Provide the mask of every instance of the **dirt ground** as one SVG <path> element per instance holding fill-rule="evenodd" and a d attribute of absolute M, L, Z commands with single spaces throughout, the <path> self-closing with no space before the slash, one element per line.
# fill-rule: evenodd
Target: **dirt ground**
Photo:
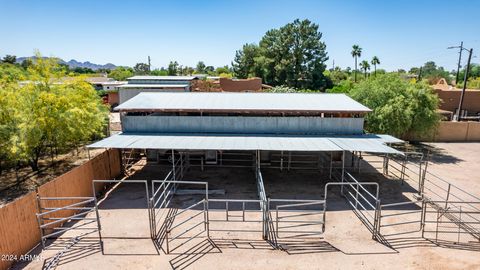
<path fill-rule="evenodd" d="M 49 158 L 39 160 L 39 171 L 35 172 L 29 167 L 20 168 L 18 172 L 18 182 L 17 179 L 15 170 L 11 169 L 4 171 L 0 176 L 0 206 L 9 202 L 29 192 L 34 190 L 39 186 L 54 179 L 54 178 L 63 174 L 84 163 L 104 151 L 103 149 L 93 149 L 89 151 L 85 147 L 81 147 L 76 150 L 73 150 L 67 153 L 58 155 L 52 162 Z"/>
<path fill-rule="evenodd" d="M 100 205 L 99 210 L 103 239 L 103 255 L 95 233 L 76 244 L 61 257 L 57 269 L 352 269 L 480 269 L 480 242 L 462 237 L 460 245 L 441 235 L 435 242 L 434 235 L 425 235 L 424 239 L 419 232 L 397 235 L 396 233 L 417 230 L 418 223 L 408 224 L 400 228 L 384 228 L 386 244 L 372 240 L 372 234 L 339 195 L 339 188 L 334 188 L 328 196 L 332 195 L 327 202 L 334 207 L 327 209 L 325 233 L 308 239 L 282 239 L 283 250 L 276 249 L 261 237 L 261 221 L 257 206 L 247 207 L 246 219 L 253 222 L 224 222 L 226 215 L 231 215 L 231 221 L 242 219 L 241 206 L 234 206 L 228 214 L 221 206 L 218 212 L 211 211 L 210 239 L 203 233 L 193 240 L 183 244 L 187 238 L 179 238 L 178 243 L 170 242 L 171 254 L 165 254 L 163 245 L 160 250 L 150 238 L 146 195 L 144 184 L 126 183 L 117 186 Z M 429 170 L 480 197 L 480 178 L 476 172 L 480 159 L 480 143 L 438 143 L 430 145 L 437 151 L 429 166 Z M 329 181 L 325 173 L 280 173 L 276 170 L 262 169 L 266 192 L 270 198 L 309 199 L 323 199 L 324 184 Z M 191 168 L 185 176 L 184 180 L 207 181 L 210 189 L 224 190 L 225 194 L 211 195 L 210 199 L 258 199 L 254 172 L 249 169 L 207 169 L 203 172 L 198 168 Z M 415 192 L 415 183 L 407 181 L 403 184 L 399 181 L 373 174 L 364 173 L 357 176 L 360 181 L 374 181 L 379 183 L 381 203 L 410 202 Z M 147 165 L 132 175 L 129 179 L 162 179 L 168 170 L 152 165 Z M 46 260 L 56 255 L 60 248 L 43 250 L 37 249 L 43 259 L 26 264 L 17 264 L 14 269 L 41 269 Z M 197 216 L 190 224 L 200 221 L 200 226 L 186 235 L 202 230 L 203 226 L 200 206 L 179 214 L 175 224 L 179 224 L 193 216 Z M 198 195 L 176 196 L 174 204 L 181 209 L 193 204 L 202 197 Z M 418 205 L 413 204 L 406 208 L 398 207 L 384 213 L 418 210 Z M 244 229 L 244 233 L 227 232 L 234 229 Z M 76 236 L 71 232 L 64 234 L 65 238 Z M 189 188 L 180 185 L 179 189 Z M 60 244 L 59 239 L 53 244 Z"/>

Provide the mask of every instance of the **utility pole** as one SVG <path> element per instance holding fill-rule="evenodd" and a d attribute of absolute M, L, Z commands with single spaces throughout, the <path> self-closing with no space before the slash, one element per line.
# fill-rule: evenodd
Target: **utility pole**
<path fill-rule="evenodd" d="M 459 72 L 461 65 L 462 52 L 464 49 L 463 44 L 463 40 L 460 45 L 461 46 L 453 46 L 446 48 L 448 49 L 459 48 L 459 57 L 457 67 L 456 77 L 455 84 L 459 83 L 458 82 L 459 76 Z"/>
<path fill-rule="evenodd" d="M 148 63 L 149 71 L 151 71 L 151 60 L 149 55 L 148 57 Z"/>
<path fill-rule="evenodd" d="M 460 121 L 460 116 L 463 104 L 464 97 L 467 85 L 468 75 L 470 70 L 470 66 L 471 58 L 473 53 L 473 49 L 472 47 L 469 51 L 469 55 L 467 63 L 466 70 L 464 75 L 464 79 L 462 92 L 461 94 L 459 106 L 457 114 L 457 121 Z"/>
<path fill-rule="evenodd" d="M 335 61 L 333 58 L 332 70 L 335 70 Z"/>
<path fill-rule="evenodd" d="M 461 65 L 461 60 L 463 48 L 463 41 L 462 41 L 460 46 L 459 53 L 459 58 L 458 62 L 456 76 L 456 80 L 455 82 L 457 85 L 459 76 L 459 72 Z"/>
<path fill-rule="evenodd" d="M 421 81 L 422 77 L 422 70 L 423 66 L 421 66 L 419 70 L 418 79 L 419 83 Z"/>

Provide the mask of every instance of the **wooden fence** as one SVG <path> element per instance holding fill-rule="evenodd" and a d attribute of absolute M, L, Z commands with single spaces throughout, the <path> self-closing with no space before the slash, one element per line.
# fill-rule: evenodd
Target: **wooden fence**
<path fill-rule="evenodd" d="M 113 179 L 117 177 L 121 174 L 121 158 L 119 150 L 107 150 L 94 158 L 49 182 L 44 184 L 37 189 L 37 192 L 31 192 L 24 196 L 0 208 L 0 257 L 0 269 L 8 269 L 14 261 L 6 260 L 7 256 L 17 256 L 17 260 L 23 254 L 25 254 L 40 242 L 40 234 L 36 218 L 37 207 L 36 196 L 57 197 L 81 197 L 93 195 L 92 184 L 92 179 Z M 56 201 L 49 201 L 47 207 L 60 207 L 71 202 L 64 201 L 60 202 Z M 54 213 L 56 218 L 73 214 L 68 211 Z M 96 187 L 97 190 L 103 187 Z"/>

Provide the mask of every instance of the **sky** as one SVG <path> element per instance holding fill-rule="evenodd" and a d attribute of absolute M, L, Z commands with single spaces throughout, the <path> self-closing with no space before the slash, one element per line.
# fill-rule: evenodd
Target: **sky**
<path fill-rule="evenodd" d="M 473 63 L 480 63 L 480 0 L 463 0 L 409 1 L 405 0 L 351 1 L 334 0 L 328 1 L 285 0 L 197 1 L 132 1 L 112 0 L 94 1 L 87 0 L 77 1 L 38 1 L 20 0 L 16 1 L 0 0 L 0 58 L 9 53 L 18 56 L 31 56 L 37 49 L 45 56 L 55 56 L 67 60 L 88 61 L 99 64 L 112 63 L 116 65 L 132 66 L 139 62 L 146 62 L 149 55 L 152 60 L 152 67 L 157 68 L 168 65 L 169 61 L 175 60 L 182 65 L 195 66 L 198 61 L 203 61 L 208 65 L 219 66 L 230 65 L 236 51 L 246 43 L 258 43 L 266 31 L 283 26 L 297 18 L 310 20 L 318 25 L 327 48 L 329 59 L 326 63 L 329 69 L 333 66 L 352 67 L 354 62 L 350 54 L 352 45 L 357 44 L 363 48 L 361 60 L 370 60 L 374 56 L 379 57 L 381 63 L 379 67 L 387 70 L 408 69 L 413 66 L 419 66 L 431 59 L 448 70 L 455 70 L 458 59 L 458 49 L 447 50 L 448 46 L 458 46 L 462 40 L 465 47 L 474 49 Z M 462 62 L 466 62 L 466 52 Z"/>

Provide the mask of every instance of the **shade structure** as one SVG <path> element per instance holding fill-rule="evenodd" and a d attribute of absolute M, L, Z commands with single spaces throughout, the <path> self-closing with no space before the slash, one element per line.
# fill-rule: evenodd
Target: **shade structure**
<path fill-rule="evenodd" d="M 108 148 L 131 149 L 152 149 L 205 150 L 253 150 L 276 151 L 315 151 L 319 152 L 330 151 L 355 151 L 375 153 L 398 154 L 403 154 L 399 151 L 386 145 L 387 141 L 383 137 L 374 135 L 342 136 L 281 136 L 249 135 L 224 135 L 220 134 L 216 135 L 174 134 L 137 134 L 121 133 L 104 139 L 88 146 L 90 148 Z"/>

